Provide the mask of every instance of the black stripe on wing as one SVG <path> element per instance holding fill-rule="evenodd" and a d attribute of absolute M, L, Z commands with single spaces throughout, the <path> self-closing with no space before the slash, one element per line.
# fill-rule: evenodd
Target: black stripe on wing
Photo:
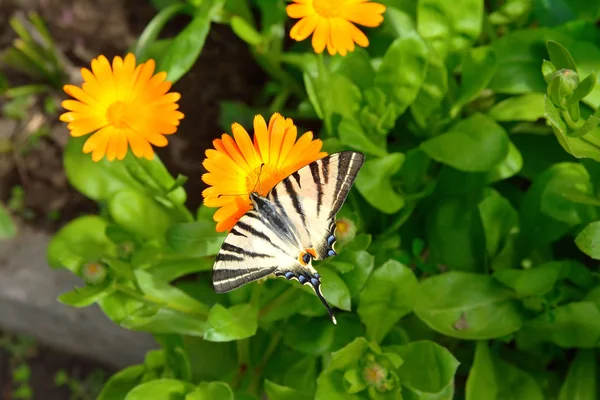
<path fill-rule="evenodd" d="M 272 256 L 268 254 L 254 252 L 231 244 L 227 242 L 223 243 L 220 251 L 218 255 L 216 260 L 219 261 L 219 256 L 223 254 L 228 255 L 232 255 L 253 258 L 269 258 Z M 223 253 L 224 250 L 228 253 Z"/>
<path fill-rule="evenodd" d="M 262 268 L 221 268 L 213 270 L 213 284 L 214 288 L 217 293 L 224 293 L 237 288 L 245 284 L 265 277 L 275 271 L 277 267 L 273 266 L 272 267 Z"/>
<path fill-rule="evenodd" d="M 337 157 L 337 169 L 338 173 L 336 179 L 334 197 L 330 213 L 329 218 L 334 218 L 337 213 L 342 206 L 346 199 L 350 189 L 364 161 L 364 155 L 361 153 L 348 151 L 344 152 L 336 153 Z"/>
<path fill-rule="evenodd" d="M 322 187 L 321 179 L 319 169 L 319 164 L 316 162 L 312 162 L 314 163 L 309 164 L 310 171 L 314 182 L 317 188 L 317 216 L 319 216 L 323 202 L 324 191 Z M 330 158 L 326 157 L 324 163 L 329 163 L 329 159 Z M 329 178 L 325 174 L 326 178 L 325 179 Z M 325 166 L 324 169 L 325 171 Z"/>

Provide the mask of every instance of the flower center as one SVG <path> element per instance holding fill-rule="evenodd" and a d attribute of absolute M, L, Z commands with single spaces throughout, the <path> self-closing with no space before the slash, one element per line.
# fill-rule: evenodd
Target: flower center
<path fill-rule="evenodd" d="M 342 234 L 342 235 L 347 233 L 349 229 L 349 225 L 347 221 L 343 220 L 338 220 L 336 223 L 336 228 L 339 233 Z"/>
<path fill-rule="evenodd" d="M 316 12 L 321 16 L 327 18 L 334 18 L 338 16 L 342 10 L 344 0 L 313 0 L 313 6 Z"/>
<path fill-rule="evenodd" d="M 130 114 L 130 109 L 129 104 L 121 101 L 117 101 L 112 104 L 108 107 L 106 114 L 109 124 L 117 128 L 125 128 L 128 126 L 127 121 L 128 117 Z"/>
<path fill-rule="evenodd" d="M 274 166 L 265 164 L 261 169 L 260 165 L 247 175 L 246 180 L 246 187 L 248 193 L 255 191 L 261 195 L 264 196 L 278 183 L 285 178 L 285 174 Z"/>

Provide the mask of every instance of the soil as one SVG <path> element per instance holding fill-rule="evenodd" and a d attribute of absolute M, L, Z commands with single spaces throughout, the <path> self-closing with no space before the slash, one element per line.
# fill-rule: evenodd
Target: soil
<path fill-rule="evenodd" d="M 198 60 L 189 72 L 171 90 L 181 93 L 180 108 L 185 116 L 177 133 L 169 137 L 170 144 L 165 148 L 157 149 L 157 153 L 173 175 L 182 174 L 189 177 L 186 186 L 190 210 L 195 210 L 202 202 L 201 192 L 205 186 L 199 178 L 204 172 L 202 165 L 205 150 L 222 131 L 218 124 L 221 100 L 238 101 L 251 104 L 266 82 L 265 76 L 253 60 L 245 44 L 234 35 L 228 26 L 213 24 L 204 48 Z M 62 168 L 62 151 L 68 138 L 66 127 L 58 119 L 60 108 L 52 115 L 45 112 L 41 100 L 37 99 L 28 108 L 24 121 L 9 120 L 0 113 L 0 202 L 10 207 L 19 222 L 52 233 L 69 221 L 81 215 L 98 211 L 97 205 L 77 192 L 69 184 Z M 110 59 L 116 55 L 123 55 L 156 13 L 149 0 L 0 0 L 0 54 L 8 48 L 15 36 L 7 21 L 14 15 L 36 12 L 42 17 L 61 52 L 74 67 L 88 66 L 91 59 L 102 53 Z M 54 373 L 62 367 L 81 380 L 98 365 L 92 361 L 76 358 L 48 348 L 40 347 L 28 363 L 32 370 L 31 382 L 36 399 L 69 399 L 69 391 L 54 386 Z M 0 400 L 11 399 L 9 357 L 0 347 Z M 37 83 L 18 71 L 10 70 L 0 65 L 0 70 L 8 79 L 10 86 Z M 166 26 L 160 37 L 172 37 L 189 22 L 188 18 L 178 17 Z M 41 135 L 31 134 L 41 125 L 48 129 Z M 0 97 L 0 110 L 7 105 L 7 99 Z"/>
<path fill-rule="evenodd" d="M 177 133 L 169 137 L 169 146 L 155 150 L 173 175 L 182 174 L 187 176 L 188 207 L 194 211 L 202 202 L 201 192 L 205 186 L 200 178 L 204 171 L 202 164 L 205 149 L 211 146 L 211 141 L 222 133 L 218 123 L 221 101 L 239 101 L 250 104 L 265 84 L 265 76 L 249 54 L 246 44 L 236 37 L 228 26 L 213 24 L 202 53 L 192 69 L 175 84 L 172 90 L 181 93 L 180 110 L 185 114 Z M 34 104 L 30 110 L 30 120 L 19 124 L 0 117 L 0 201 L 6 204 L 16 197 L 15 213 L 28 224 L 52 232 L 79 215 L 96 212 L 97 206 L 70 187 L 63 172 L 61 154 L 69 134 L 65 127 L 57 118 L 61 111 L 60 105 L 56 115 L 50 118 L 41 111 L 42 104 Z M 156 12 L 149 0 L 0 0 L 0 52 L 8 47 L 15 36 L 7 22 L 12 15 L 36 11 L 43 17 L 58 47 L 74 67 L 89 66 L 90 59 L 102 53 L 110 59 L 116 55 L 123 55 L 134 40 L 141 32 Z M 161 38 L 176 35 L 190 20 L 184 16 L 172 20 L 161 33 Z M 0 72 L 4 72 L 12 85 L 32 83 L 30 79 L 16 71 L 4 69 L 0 66 Z M 48 133 L 36 139 L 33 146 L 30 126 L 39 123 L 40 117 L 50 127 Z M 11 140 L 16 151 L 2 151 L 2 139 L 6 141 L 7 135 L 11 135 Z M 0 96 L 0 109 L 4 101 Z M 25 126 L 27 133 L 21 133 Z"/>

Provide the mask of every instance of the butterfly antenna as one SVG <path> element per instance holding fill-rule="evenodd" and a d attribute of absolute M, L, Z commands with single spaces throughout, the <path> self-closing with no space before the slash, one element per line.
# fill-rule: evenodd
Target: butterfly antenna
<path fill-rule="evenodd" d="M 255 188 L 259 185 L 260 181 L 260 177 L 262 172 L 262 170 L 265 164 L 263 162 L 260 167 L 260 168 L 256 183 L 255 184 L 252 192 L 256 192 Z M 259 189 L 260 191 L 260 188 Z"/>
<path fill-rule="evenodd" d="M 243 194 L 219 194 L 217 197 L 219 198 L 225 196 L 244 196 L 248 195 L 245 193 L 241 193 Z"/>
<path fill-rule="evenodd" d="M 315 286 L 311 285 L 317 296 L 321 301 L 325 307 L 331 318 L 334 324 L 337 324 L 337 321 L 333 312 L 331 308 L 324 297 L 321 292 L 321 285 L 319 284 Z"/>

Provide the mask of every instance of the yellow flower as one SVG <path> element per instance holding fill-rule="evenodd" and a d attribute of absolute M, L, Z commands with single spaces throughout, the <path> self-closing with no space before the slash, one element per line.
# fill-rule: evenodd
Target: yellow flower
<path fill-rule="evenodd" d="M 365 0 L 292 0 L 295 2 L 285 7 L 289 18 L 301 18 L 290 30 L 290 37 L 298 41 L 305 40 L 313 31 L 312 45 L 316 53 L 321 53 L 326 47 L 331 56 L 338 52 L 343 56 L 354 50 L 356 44 L 363 47 L 368 46 L 369 42 L 365 34 L 353 24 L 357 24 L 369 27 L 377 27 L 383 20 L 383 14 L 387 8 L 383 5 Z"/>
<path fill-rule="evenodd" d="M 210 186 L 203 191 L 204 203 L 207 207 L 219 207 L 213 217 L 217 224 L 216 230 L 222 232 L 231 229 L 235 224 L 251 207 L 248 196 L 251 192 L 255 191 L 264 196 L 278 183 L 294 172 L 310 163 L 327 155 L 327 153 L 321 152 L 322 140 L 313 140 L 313 132 L 306 132 L 297 140 L 297 129 L 292 120 L 276 113 L 271 116 L 268 126 L 261 114 L 254 117 L 254 137 L 252 141 L 246 130 L 238 123 L 232 124 L 233 139 L 229 134 L 223 134 L 220 139 L 213 140 L 214 149 L 207 150 L 203 165 L 208 172 L 202 176 L 202 180 Z"/>
<path fill-rule="evenodd" d="M 118 56 L 113 59 L 112 66 L 106 57 L 102 55 L 91 61 L 91 70 L 82 67 L 81 72 L 84 82 L 81 87 L 65 84 L 64 91 L 75 99 L 64 100 L 61 105 L 68 111 L 60 116 L 61 121 L 67 122 L 70 133 L 74 138 L 95 132 L 85 143 L 83 149 L 84 153 L 92 153 L 92 159 L 97 162 L 106 156 L 110 162 L 116 158 L 121 160 L 125 157 L 129 145 L 135 156 L 152 159 L 154 154 L 151 144 L 160 147 L 168 145 L 165 135 L 176 133 L 179 120 L 185 116 L 178 110 L 179 93 L 167 93 L 171 87 L 171 83 L 165 80 L 167 75 L 164 71 L 154 75 L 155 63 L 152 59 L 136 66 L 134 54 L 127 54 L 124 60 Z"/>

